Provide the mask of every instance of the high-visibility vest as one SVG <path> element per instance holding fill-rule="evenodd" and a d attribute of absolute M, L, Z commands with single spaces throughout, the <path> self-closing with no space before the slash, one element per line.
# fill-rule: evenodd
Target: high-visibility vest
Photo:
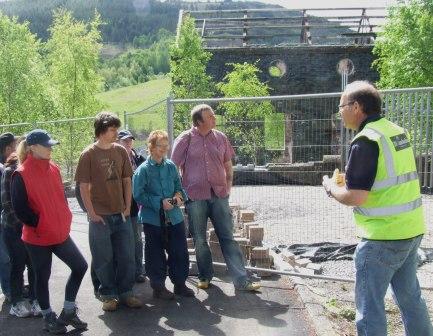
<path fill-rule="evenodd" d="M 353 209 L 356 223 L 361 237 L 374 240 L 394 240 L 411 238 L 426 232 L 419 182 L 413 150 L 408 135 L 404 129 L 382 117 L 382 119 L 369 123 L 353 138 L 352 143 L 361 137 L 365 137 L 377 143 L 379 148 L 378 165 L 374 183 L 365 202 L 360 206 Z"/>

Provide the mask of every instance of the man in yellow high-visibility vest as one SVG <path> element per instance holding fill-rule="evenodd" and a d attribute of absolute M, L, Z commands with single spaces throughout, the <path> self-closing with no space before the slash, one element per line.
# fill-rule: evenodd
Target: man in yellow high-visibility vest
<path fill-rule="evenodd" d="M 355 251 L 356 281 L 355 292 L 357 335 L 370 336 L 385 336 L 387 331 L 384 297 L 390 284 L 394 299 L 400 309 L 405 329 L 407 335 L 433 336 L 433 330 L 425 302 L 422 298 L 419 284 L 416 276 L 417 262 L 417 251 L 426 229 L 421 201 L 420 188 L 413 151 L 406 130 L 380 116 L 382 104 L 380 94 L 374 86 L 365 81 L 357 81 L 348 85 L 341 98 L 339 108 L 345 127 L 358 132 L 352 141 L 345 175 L 346 185 L 338 186 L 335 178 L 323 177 L 323 185 L 328 195 L 344 205 L 353 206 L 355 220 L 361 240 Z"/>

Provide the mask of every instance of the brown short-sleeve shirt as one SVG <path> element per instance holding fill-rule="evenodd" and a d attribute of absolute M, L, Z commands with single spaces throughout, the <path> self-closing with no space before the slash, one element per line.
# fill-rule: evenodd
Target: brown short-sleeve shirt
<path fill-rule="evenodd" d="M 102 149 L 93 144 L 86 148 L 82 153 L 79 160 L 75 175 L 75 180 L 80 183 L 90 183 L 90 191 L 92 204 L 96 213 L 100 215 L 110 215 L 119 213 L 124 211 L 127 206 L 123 197 L 123 186 L 122 179 L 131 177 L 133 173 L 130 161 L 126 150 L 119 144 L 114 143 L 110 149 Z"/>

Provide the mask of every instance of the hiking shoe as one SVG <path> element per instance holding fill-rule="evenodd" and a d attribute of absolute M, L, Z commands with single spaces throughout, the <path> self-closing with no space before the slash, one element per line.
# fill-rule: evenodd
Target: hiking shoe
<path fill-rule="evenodd" d="M 109 312 L 115 311 L 117 310 L 118 304 L 118 300 L 116 299 L 108 299 L 103 301 L 102 309 L 105 311 L 111 311 Z"/>
<path fill-rule="evenodd" d="M 57 315 L 53 312 L 51 312 L 45 316 L 44 317 L 44 330 L 54 334 L 63 334 L 67 332 L 66 326 L 62 324 L 59 323 L 57 319 Z"/>
<path fill-rule="evenodd" d="M 199 280 L 197 284 L 197 288 L 202 289 L 208 289 L 210 284 L 210 280 L 204 279 L 199 279 Z"/>
<path fill-rule="evenodd" d="M 123 302 L 127 307 L 132 308 L 141 308 L 143 305 L 141 301 L 136 297 L 132 295 L 130 296 L 128 296 Z"/>
<path fill-rule="evenodd" d="M 88 324 L 80 319 L 77 314 L 78 309 L 75 307 L 71 312 L 65 313 L 67 312 L 63 309 L 57 320 L 59 324 L 63 324 L 65 326 L 70 325 L 74 328 L 78 330 L 83 330 L 87 329 Z"/>
<path fill-rule="evenodd" d="M 30 308 L 31 314 L 35 317 L 41 317 L 42 315 L 41 309 L 37 300 L 33 300 L 33 302 L 31 304 L 31 310 Z"/>
<path fill-rule="evenodd" d="M 173 300 L 175 297 L 175 295 L 164 287 L 163 288 L 153 289 L 153 297 L 165 300 Z"/>
<path fill-rule="evenodd" d="M 136 276 L 135 281 L 137 283 L 144 283 L 146 280 L 145 276 L 142 274 L 140 274 Z"/>
<path fill-rule="evenodd" d="M 174 288 L 174 294 L 185 297 L 194 297 L 195 295 L 194 291 L 186 286 L 187 285 L 184 284 L 180 285 L 175 285 Z"/>
<path fill-rule="evenodd" d="M 237 288 L 238 290 L 247 291 L 256 291 L 260 289 L 261 285 L 259 282 L 253 282 L 249 280 L 247 280 L 242 287 Z"/>
<path fill-rule="evenodd" d="M 31 311 L 30 311 L 25 303 L 25 301 L 19 301 L 11 306 L 9 314 L 17 317 L 22 318 L 28 317 L 31 315 Z"/>

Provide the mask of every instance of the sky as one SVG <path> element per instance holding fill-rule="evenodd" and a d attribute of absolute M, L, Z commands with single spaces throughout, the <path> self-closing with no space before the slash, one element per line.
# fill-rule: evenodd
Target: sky
<path fill-rule="evenodd" d="M 387 7 L 385 6 L 396 4 L 398 0 L 255 0 L 265 3 L 271 4 L 275 4 L 289 8 L 326 8 L 367 7 Z"/>

